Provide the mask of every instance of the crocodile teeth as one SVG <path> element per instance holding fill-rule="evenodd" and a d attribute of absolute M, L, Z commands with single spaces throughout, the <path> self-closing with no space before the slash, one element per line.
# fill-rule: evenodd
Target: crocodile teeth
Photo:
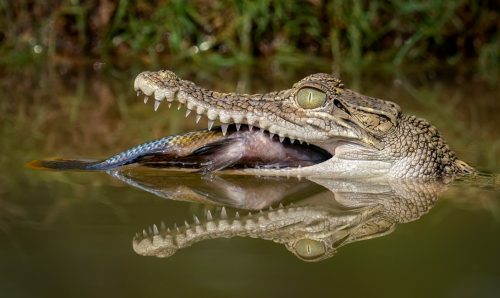
<path fill-rule="evenodd" d="M 155 100 L 154 107 L 154 111 L 157 111 L 160 105 L 161 101 Z"/>
<path fill-rule="evenodd" d="M 199 122 L 202 116 L 198 114 L 196 117 L 196 123 L 200 123 Z"/>
<path fill-rule="evenodd" d="M 168 103 L 168 108 L 170 109 L 172 105 L 171 103 Z"/>
<path fill-rule="evenodd" d="M 193 215 L 193 217 L 195 221 L 196 224 L 200 224 L 200 221 L 196 215 Z"/>
<path fill-rule="evenodd" d="M 221 124 L 221 128 L 223 135 L 224 136 L 225 136 L 227 132 L 228 126 L 227 124 Z"/>
<path fill-rule="evenodd" d="M 252 131 L 254 126 L 252 125 L 248 125 L 249 131 Z"/>
<path fill-rule="evenodd" d="M 147 103 L 149 98 L 146 96 L 144 98 L 144 104 L 146 104 Z M 138 97 L 140 94 L 140 90 L 138 93 Z"/>
<path fill-rule="evenodd" d="M 187 118 L 191 112 L 190 108 L 189 110 L 188 108 L 186 111 L 185 117 Z"/>
<path fill-rule="evenodd" d="M 164 222 L 162 220 L 160 224 L 160 229 L 163 230 L 165 230 L 166 226 Z"/>
<path fill-rule="evenodd" d="M 241 124 L 236 124 L 236 130 L 239 131 L 241 127 Z"/>
<path fill-rule="evenodd" d="M 227 217 L 227 213 L 225 207 L 223 206 L 221 210 L 220 218 L 222 219 L 226 219 Z"/>
<path fill-rule="evenodd" d="M 178 110 L 180 110 L 182 106 L 181 102 L 180 104 L 179 102 L 177 109 Z"/>
<path fill-rule="evenodd" d="M 190 226 L 188 222 L 186 220 L 184 223 L 186 227 L 186 228 L 190 228 Z"/>
<path fill-rule="evenodd" d="M 138 91 L 137 91 L 136 95 L 137 93 L 137 97 L 141 95 L 142 92 L 140 90 Z"/>
<path fill-rule="evenodd" d="M 282 143 L 284 141 L 285 137 L 283 136 L 279 136 L 280 142 Z"/>
<path fill-rule="evenodd" d="M 207 215 L 206 213 L 207 220 L 211 221 L 212 219 L 213 221 L 213 218 L 210 210 L 207 210 Z"/>
<path fill-rule="evenodd" d="M 212 120 L 208 120 L 208 130 L 211 130 L 214 123 L 214 121 Z"/>
<path fill-rule="evenodd" d="M 236 212 L 235 216 L 235 220 L 236 219 L 240 218 L 239 212 Z"/>
<path fill-rule="evenodd" d="M 270 140 L 271 138 L 272 140 L 275 134 L 273 133 L 269 133 Z"/>
<path fill-rule="evenodd" d="M 155 223 L 153 226 L 153 231 L 154 235 L 160 234 L 159 233 L 159 231 L 157 226 L 156 225 Z"/>

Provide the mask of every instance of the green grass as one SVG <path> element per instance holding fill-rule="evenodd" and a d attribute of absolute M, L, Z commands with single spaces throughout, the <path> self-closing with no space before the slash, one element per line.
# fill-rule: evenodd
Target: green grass
<path fill-rule="evenodd" d="M 0 0 L 0 65 L 16 65 L 46 58 L 55 60 L 97 60 L 122 65 L 137 61 L 143 64 L 158 65 L 173 61 L 188 62 L 216 66 L 230 66 L 253 63 L 257 60 L 277 61 L 284 64 L 303 65 L 329 63 L 348 70 L 354 70 L 368 67 L 374 63 L 413 64 L 437 66 L 462 64 L 466 61 L 478 70 L 498 76 L 500 37 L 497 32 L 499 15 L 493 1 L 446 1 L 442 0 L 418 1 L 395 0 L 391 1 L 291 1 L 277 0 L 231 1 L 227 0 L 213 1 L 138 1 L 120 0 L 115 3 L 77 0 L 22 0 L 16 1 Z"/>

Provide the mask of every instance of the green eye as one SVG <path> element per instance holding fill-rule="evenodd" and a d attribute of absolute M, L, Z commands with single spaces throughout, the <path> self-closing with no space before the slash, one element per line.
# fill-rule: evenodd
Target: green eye
<path fill-rule="evenodd" d="M 318 89 L 306 87 L 301 89 L 300 89 L 297 94 L 297 102 L 300 106 L 301 107 L 305 109 L 312 109 L 320 107 L 324 105 L 326 101 L 326 94 Z"/>
<path fill-rule="evenodd" d="M 297 241 L 294 247 L 295 252 L 301 257 L 305 259 L 314 259 L 319 257 L 325 254 L 326 250 L 324 244 L 321 242 L 309 239 L 302 239 L 298 241 Z"/>

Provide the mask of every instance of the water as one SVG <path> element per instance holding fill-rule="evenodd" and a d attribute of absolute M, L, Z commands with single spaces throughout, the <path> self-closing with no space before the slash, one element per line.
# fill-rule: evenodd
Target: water
<path fill-rule="evenodd" d="M 500 179 L 496 174 L 500 169 L 499 112 L 498 88 L 478 80 L 425 72 L 407 75 L 391 74 L 380 76 L 347 76 L 346 85 L 367 94 L 397 101 L 404 110 L 425 118 L 438 127 L 460 158 L 491 174 L 431 186 L 333 181 L 317 181 L 248 177 L 202 177 L 190 175 L 167 175 L 152 171 L 116 173 L 46 172 L 27 170 L 22 165 L 31 159 L 52 156 L 81 157 L 103 157 L 149 139 L 195 128 L 193 115 L 184 121 L 184 111 L 162 107 L 155 113 L 132 93 L 131 79 L 140 70 L 95 72 L 87 69 L 49 69 L 42 67 L 3 74 L 0 87 L 0 287 L 3 297 L 55 297 L 120 296 L 124 297 L 201 296 L 285 297 L 301 295 L 411 297 L 434 296 L 456 297 L 497 296 L 500 291 Z M 230 221 L 238 210 L 242 218 L 251 210 L 264 209 L 266 215 L 271 205 L 277 213 L 281 201 L 285 208 L 309 207 L 325 221 L 311 221 L 309 231 L 328 220 L 332 232 L 313 237 L 330 237 L 337 247 L 335 254 L 317 262 L 305 262 L 283 244 L 252 237 L 211 238 L 180 249 L 169 257 L 161 258 L 139 255 L 134 251 L 133 242 L 136 233 L 162 221 L 175 231 L 174 222 L 183 227 L 185 218 L 193 226 L 193 214 L 205 223 L 207 209 L 217 219 L 224 204 Z M 282 88 L 309 72 L 304 71 L 268 75 L 243 72 L 197 72 L 193 77 L 206 86 L 223 90 L 260 91 Z M 277 235 L 261 234 L 263 238 L 272 238 L 280 242 L 294 237 L 285 229 Z M 173 193 L 175 200 L 162 198 Z M 292 226 L 300 231 L 300 221 Z"/>

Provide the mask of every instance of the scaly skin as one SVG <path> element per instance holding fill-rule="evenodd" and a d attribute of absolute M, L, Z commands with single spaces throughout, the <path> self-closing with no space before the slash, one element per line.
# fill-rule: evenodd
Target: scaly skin
<path fill-rule="evenodd" d="M 178 251 L 204 240 L 220 238 L 245 237 L 258 238 L 282 244 L 297 257 L 305 261 L 319 261 L 333 256 L 338 248 L 347 244 L 390 234 L 395 229 L 396 224 L 413 221 L 425 214 L 432 208 L 437 198 L 437 194 L 444 189 L 444 185 L 438 182 L 426 183 L 407 181 L 372 183 L 365 181 L 354 181 L 325 179 L 315 181 L 330 190 L 306 198 L 293 204 L 271 208 L 270 204 L 276 204 L 274 199 L 269 199 L 267 204 L 261 206 L 264 210 L 243 215 L 229 211 L 223 207 L 215 214 L 208 210 L 202 220 L 195 216 L 194 220 L 180 227 L 168 228 L 162 223 L 159 227 L 154 225 L 141 233 L 137 233 L 133 240 L 133 247 L 136 253 L 146 256 L 169 257 Z M 254 199 L 238 200 L 239 208 L 254 209 Z M 249 194 L 254 192 L 254 187 L 248 189 Z"/>
<path fill-rule="evenodd" d="M 144 72 L 138 75 L 134 84 L 135 90 L 148 96 L 154 96 L 155 111 L 162 102 L 171 102 L 176 101 L 186 106 L 187 110 L 197 112 L 197 122 L 203 114 L 209 119 L 209 130 L 216 119 L 222 123 L 221 128 L 224 135 L 228 124 L 255 126 L 271 136 L 277 135 L 282 143 L 287 137 L 292 143 L 296 140 L 313 144 L 327 151 L 334 156 L 326 161 L 311 166 L 280 169 L 246 169 L 232 172 L 247 174 L 270 175 L 293 175 L 315 177 L 319 176 L 340 177 L 362 177 L 385 176 L 393 178 L 430 178 L 471 174 L 475 172 L 473 168 L 457 158 L 435 128 L 424 120 L 401 113 L 399 106 L 392 102 L 365 96 L 345 88 L 339 80 L 327 74 L 313 74 L 301 80 L 289 89 L 281 91 L 255 95 L 216 92 L 202 88 L 189 81 L 180 79 L 172 71 L 165 70 L 154 72 Z M 324 103 L 311 107 L 304 107 L 298 100 L 301 91 L 308 92 L 312 89 L 326 96 Z M 310 92 L 308 99 L 310 104 L 313 97 Z"/>

